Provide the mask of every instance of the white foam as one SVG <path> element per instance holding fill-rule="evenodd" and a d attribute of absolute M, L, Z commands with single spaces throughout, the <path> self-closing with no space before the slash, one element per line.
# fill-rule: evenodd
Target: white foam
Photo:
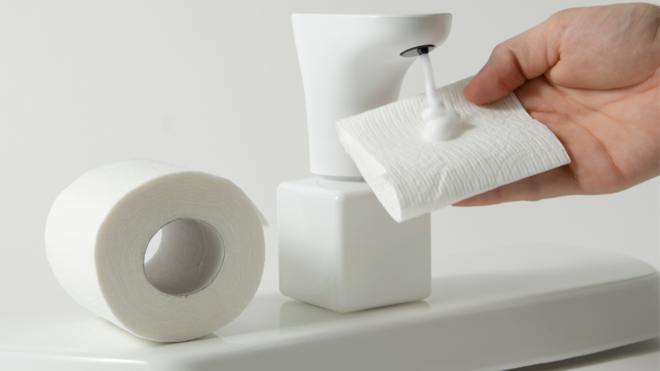
<path fill-rule="evenodd" d="M 461 123 L 460 117 L 457 112 L 450 108 L 447 108 L 437 95 L 434 74 L 428 53 L 420 54 L 420 60 L 425 74 L 426 98 L 428 106 L 422 113 L 422 118 L 425 123 L 423 134 L 426 139 L 430 141 L 440 141 L 449 140 L 457 137 L 463 130 Z"/>

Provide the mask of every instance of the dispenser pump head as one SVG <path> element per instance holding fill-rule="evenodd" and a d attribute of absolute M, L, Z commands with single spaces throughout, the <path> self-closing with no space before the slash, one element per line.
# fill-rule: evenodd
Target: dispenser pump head
<path fill-rule="evenodd" d="M 306 105 L 310 151 L 311 172 L 318 175 L 337 178 L 351 178 L 362 177 L 360 172 L 339 141 L 335 125 L 336 121 L 397 101 L 404 77 L 414 58 L 401 58 L 400 52 L 414 46 L 439 46 L 447 39 L 451 26 L 452 14 L 420 14 L 404 15 L 370 14 L 294 14 L 292 18 L 294 35 L 301 71 Z"/>

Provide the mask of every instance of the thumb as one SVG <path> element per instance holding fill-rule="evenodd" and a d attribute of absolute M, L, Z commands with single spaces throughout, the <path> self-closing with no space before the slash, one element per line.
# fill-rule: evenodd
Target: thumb
<path fill-rule="evenodd" d="M 559 58 L 557 33 L 552 32 L 552 18 L 531 29 L 498 45 L 493 51 L 487 63 L 464 89 L 464 95 L 470 101 L 476 104 L 485 104 L 493 102 L 509 94 L 522 85 L 525 81 L 542 75 L 558 62 Z"/>

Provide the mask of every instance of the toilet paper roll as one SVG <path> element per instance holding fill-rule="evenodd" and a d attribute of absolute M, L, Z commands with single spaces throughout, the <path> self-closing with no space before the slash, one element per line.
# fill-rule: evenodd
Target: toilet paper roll
<path fill-rule="evenodd" d="M 254 296 L 262 275 L 264 259 L 263 217 L 242 190 L 227 179 L 151 160 L 129 160 L 99 167 L 84 174 L 59 195 L 51 208 L 46 225 L 46 241 L 47 255 L 55 276 L 67 293 L 83 306 L 138 337 L 161 342 L 185 341 L 206 335 L 229 323 L 240 314 Z M 146 265 L 144 258 L 149 241 L 162 228 L 161 247 Z"/>

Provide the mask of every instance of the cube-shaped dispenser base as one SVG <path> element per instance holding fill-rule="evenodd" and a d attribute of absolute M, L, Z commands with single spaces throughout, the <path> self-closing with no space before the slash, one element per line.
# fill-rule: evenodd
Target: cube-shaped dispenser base
<path fill-rule="evenodd" d="M 341 313 L 425 299 L 431 292 L 431 270 L 430 215 L 425 215 L 403 223 L 398 223 L 389 216 L 366 183 L 361 181 L 338 181 L 321 178 L 310 178 L 282 183 L 278 188 L 278 216 L 280 291 L 286 296 Z"/>

